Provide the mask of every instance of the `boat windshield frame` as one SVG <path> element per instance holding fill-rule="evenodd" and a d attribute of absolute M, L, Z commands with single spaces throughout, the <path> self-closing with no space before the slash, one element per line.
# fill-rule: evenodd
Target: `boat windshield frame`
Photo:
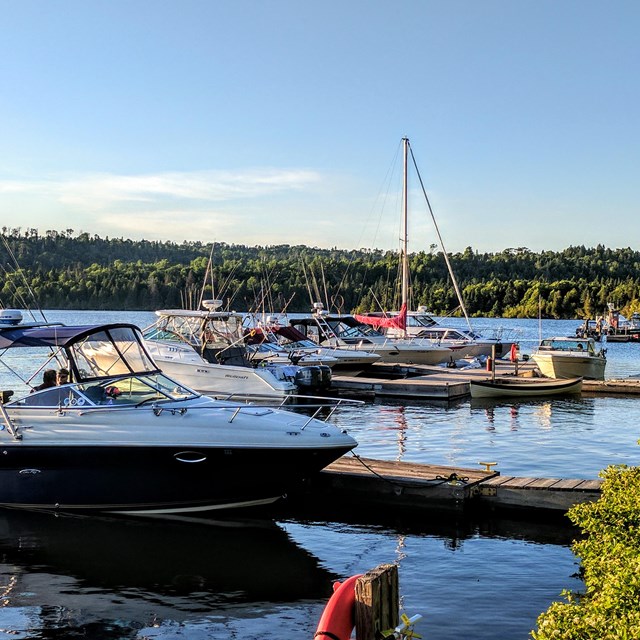
<path fill-rule="evenodd" d="M 9 408 L 37 408 L 50 407 L 69 409 L 84 409 L 102 406 L 132 407 L 150 403 L 154 404 L 190 400 L 200 395 L 160 372 L 151 373 L 114 376 L 104 379 L 70 383 L 33 392 L 5 404 Z"/>
<path fill-rule="evenodd" d="M 157 312 L 160 318 L 152 325 L 144 330 L 145 339 L 163 340 L 162 333 L 169 333 L 180 338 L 187 343 L 195 347 L 201 347 L 204 343 L 208 348 L 219 347 L 225 347 L 242 340 L 243 315 L 232 312 Z"/>
<path fill-rule="evenodd" d="M 578 338 L 574 339 L 570 339 L 546 338 L 541 341 L 538 351 L 546 352 L 555 351 L 568 352 L 578 354 L 583 354 L 593 356 L 597 355 L 595 348 L 595 342 L 591 339 Z"/>
<path fill-rule="evenodd" d="M 354 318 L 345 317 L 337 319 L 328 319 L 327 322 L 331 327 L 335 335 L 340 338 L 375 337 L 379 337 L 384 338 L 384 334 L 373 327 L 364 323 L 360 323 Z"/>

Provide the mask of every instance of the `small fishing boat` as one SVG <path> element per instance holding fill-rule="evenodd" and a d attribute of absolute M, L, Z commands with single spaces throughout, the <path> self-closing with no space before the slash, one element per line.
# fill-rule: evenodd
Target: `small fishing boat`
<path fill-rule="evenodd" d="M 75 326 L 46 323 L 24 323 L 14 314 L 9 322 L 0 322 L 0 361 L 12 373 L 45 360 L 34 376 L 53 363 L 70 371 L 70 382 L 38 390 L 30 382 L 34 377 L 19 377 L 12 389 L 3 388 L 0 400 L 0 506 L 81 511 L 103 511 L 123 513 L 175 513 L 269 504 L 356 446 L 356 441 L 343 431 L 316 418 L 262 406 L 215 400 L 201 395 L 164 374 L 150 356 L 138 327 L 127 323 Z"/>
<path fill-rule="evenodd" d="M 595 339 L 589 338 L 551 337 L 542 340 L 538 348 L 531 356 L 543 376 L 551 378 L 566 378 L 581 377 L 588 379 L 603 380 L 606 364 L 606 349 L 596 350 Z"/>
<path fill-rule="evenodd" d="M 481 380 L 470 380 L 470 392 L 472 398 L 485 398 L 516 397 L 520 398 L 576 394 L 581 393 L 583 377 L 567 379 L 557 379 L 537 377 L 495 377 Z"/>

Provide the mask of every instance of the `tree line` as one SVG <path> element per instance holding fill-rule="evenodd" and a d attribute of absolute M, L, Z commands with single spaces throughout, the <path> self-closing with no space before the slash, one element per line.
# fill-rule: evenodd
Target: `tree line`
<path fill-rule="evenodd" d="M 376 311 L 399 307 L 399 255 L 396 251 L 324 249 L 300 245 L 248 246 L 223 243 L 140 241 L 64 231 L 45 231 L 2 227 L 2 285 L 0 301 L 4 307 L 38 306 L 47 309 L 92 309 L 153 310 L 161 308 L 197 308 L 200 299 L 218 298 L 227 309 L 276 312 L 307 312 L 317 300 L 333 311 L 350 312 Z M 600 245 L 594 248 L 573 246 L 558 252 L 533 252 L 524 247 L 506 249 L 498 253 L 480 253 L 470 248 L 448 255 L 469 316 L 489 317 L 595 318 L 612 303 L 626 315 L 640 309 L 640 252 L 628 248 L 612 250 Z M 409 255 L 411 308 L 423 305 L 435 315 L 455 314 L 459 302 L 442 253 L 432 248 Z"/>

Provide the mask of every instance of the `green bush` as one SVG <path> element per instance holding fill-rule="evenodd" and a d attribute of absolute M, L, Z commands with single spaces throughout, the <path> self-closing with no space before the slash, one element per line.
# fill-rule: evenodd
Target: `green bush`
<path fill-rule="evenodd" d="M 611 466 L 600 474 L 604 478 L 601 497 L 597 502 L 575 505 L 568 513 L 570 520 L 582 530 L 584 537 L 574 542 L 572 549 L 581 561 L 581 569 L 585 587 L 584 593 L 562 592 L 566 601 L 553 603 L 537 620 L 538 629 L 530 634 L 536 640 L 640 640 L 640 467 Z"/>

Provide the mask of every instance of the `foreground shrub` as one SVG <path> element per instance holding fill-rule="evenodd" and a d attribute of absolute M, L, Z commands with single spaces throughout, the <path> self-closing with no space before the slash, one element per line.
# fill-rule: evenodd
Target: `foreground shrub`
<path fill-rule="evenodd" d="M 585 593 L 562 592 L 566 602 L 554 602 L 547 611 L 538 617 L 538 629 L 530 634 L 536 640 L 640 640 L 640 467 L 612 466 L 600 474 L 604 478 L 601 497 L 597 502 L 575 505 L 568 513 L 570 520 L 580 528 L 585 536 L 573 544 L 572 549 L 580 559 L 582 575 L 585 585 Z"/>

